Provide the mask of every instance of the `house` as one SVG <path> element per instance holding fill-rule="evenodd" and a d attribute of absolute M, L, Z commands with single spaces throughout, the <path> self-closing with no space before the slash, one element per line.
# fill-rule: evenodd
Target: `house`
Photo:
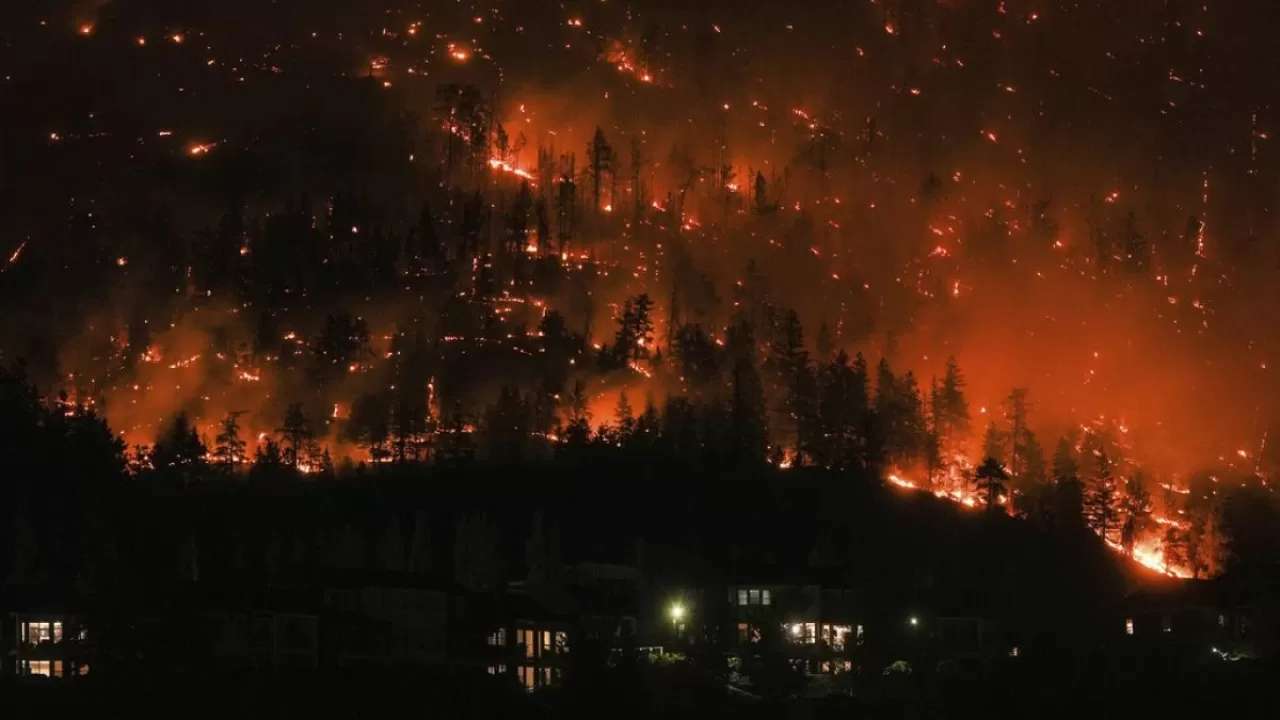
<path fill-rule="evenodd" d="M 88 675 L 89 669 L 86 633 L 75 616 L 64 612 L 32 612 L 28 613 L 9 613 L 9 625 L 12 629 L 12 643 L 6 668 L 22 677 L 43 677 L 61 679 Z"/>
<path fill-rule="evenodd" d="M 1123 648 L 1136 653 L 1159 654 L 1166 657 L 1180 655 L 1186 660 L 1205 661 L 1276 657 L 1280 652 L 1280 582 L 1271 574 L 1230 573 L 1211 580 L 1170 581 L 1152 585 L 1131 593 L 1122 603 L 1120 617 L 1116 619 L 1114 633 L 1121 634 Z"/>
<path fill-rule="evenodd" d="M 529 692 L 560 683 L 569 660 L 569 654 L 579 627 L 578 619 L 572 615 L 554 612 L 525 593 L 517 584 L 489 610 L 489 631 L 485 640 L 486 651 L 484 655 L 487 672 L 492 675 L 511 677 Z"/>

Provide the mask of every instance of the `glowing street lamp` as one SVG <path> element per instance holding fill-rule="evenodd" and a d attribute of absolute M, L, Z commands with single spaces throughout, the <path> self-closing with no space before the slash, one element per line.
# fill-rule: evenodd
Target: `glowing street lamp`
<path fill-rule="evenodd" d="M 909 623 L 913 628 L 918 626 L 919 622 L 917 616 L 911 616 L 909 619 Z"/>
<path fill-rule="evenodd" d="M 674 602 L 669 609 L 669 614 L 672 623 L 673 631 L 678 633 L 683 620 L 686 614 L 686 609 L 680 602 Z"/>

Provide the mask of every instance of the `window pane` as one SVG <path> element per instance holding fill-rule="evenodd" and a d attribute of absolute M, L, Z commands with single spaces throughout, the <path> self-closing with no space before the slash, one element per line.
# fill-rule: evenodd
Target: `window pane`
<path fill-rule="evenodd" d="M 743 589 L 738 589 L 738 604 L 741 606 L 746 606 L 748 603 L 748 594 L 747 590 Z"/>
<path fill-rule="evenodd" d="M 765 588 L 762 592 L 763 605 L 771 605 L 771 591 Z"/>
<path fill-rule="evenodd" d="M 52 624 L 52 638 L 55 642 L 59 642 L 62 640 L 63 624 L 60 622 L 56 622 Z"/>
<path fill-rule="evenodd" d="M 750 592 L 750 605 L 760 605 L 760 590 L 756 589 L 752 589 Z"/>

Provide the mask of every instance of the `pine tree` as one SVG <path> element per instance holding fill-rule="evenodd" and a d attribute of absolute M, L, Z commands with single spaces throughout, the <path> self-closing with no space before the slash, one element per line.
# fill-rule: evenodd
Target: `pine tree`
<path fill-rule="evenodd" d="M 1005 416 L 1009 429 L 1007 436 L 1008 458 L 1008 467 L 1015 489 L 1020 489 L 1026 464 L 1028 426 L 1027 419 L 1030 407 L 1028 400 L 1028 391 L 1023 388 L 1014 388 L 1005 401 Z"/>
<path fill-rule="evenodd" d="M 963 454 L 965 440 L 970 432 L 970 420 L 968 404 L 964 394 L 965 382 L 955 358 L 951 357 L 947 362 L 937 399 L 933 401 L 937 428 L 944 457 L 948 458 L 954 454 Z"/>
<path fill-rule="evenodd" d="M 820 369 L 818 415 L 822 441 L 815 459 L 818 464 L 837 469 L 850 467 L 859 456 L 863 443 L 863 433 L 868 415 L 865 360 L 859 355 L 854 365 L 850 365 L 848 355 L 842 351 Z"/>
<path fill-rule="evenodd" d="M 1007 435 L 995 425 L 994 421 L 989 421 L 984 432 L 983 441 L 983 452 L 984 456 L 994 458 L 1003 464 L 1007 456 Z"/>
<path fill-rule="evenodd" d="M 381 393 L 371 393 L 358 397 L 353 404 L 349 418 L 343 433 L 344 438 L 355 443 L 369 452 L 370 458 L 375 463 L 386 461 L 393 456 L 388 444 L 390 437 L 390 427 L 389 420 L 390 412 L 389 403 Z"/>
<path fill-rule="evenodd" d="M 830 359 L 834 352 L 834 344 L 829 326 L 825 322 L 820 325 L 816 338 L 816 349 L 819 362 L 824 362 Z"/>
<path fill-rule="evenodd" d="M 198 475 L 206 468 L 208 451 L 195 426 L 191 424 L 185 412 L 180 412 L 173 420 L 166 431 L 158 438 L 150 454 L 151 463 L 155 470 L 162 473 L 176 473 L 184 482 L 188 482 Z"/>
<path fill-rule="evenodd" d="M 1054 521 L 1063 532 L 1074 533 L 1084 528 L 1084 503 L 1082 486 L 1077 474 L 1077 468 L 1071 443 L 1064 437 L 1058 441 L 1052 461 L 1052 474 L 1054 483 L 1053 510 Z"/>
<path fill-rule="evenodd" d="M 1096 470 L 1087 487 L 1085 494 L 1085 512 L 1090 528 L 1107 542 L 1116 542 L 1114 536 L 1120 528 L 1120 512 L 1116 481 L 1112 475 L 1111 462 L 1105 451 L 1097 455 Z"/>
<path fill-rule="evenodd" d="M 239 437 L 239 429 L 238 418 L 244 411 L 230 413 L 224 418 L 221 429 L 215 440 L 217 444 L 213 453 L 215 461 L 225 473 L 233 473 L 237 466 L 247 461 L 246 449 L 247 443 Z"/>
<path fill-rule="evenodd" d="M 1121 533 L 1121 546 L 1127 556 L 1132 556 L 1137 537 L 1147 529 L 1152 511 L 1152 502 L 1150 493 L 1146 488 L 1144 479 L 1141 473 L 1136 473 L 1125 481 L 1125 494 L 1122 502 L 1123 514 L 1123 523 Z"/>
<path fill-rule="evenodd" d="M 1178 569 L 1187 567 L 1190 562 L 1188 555 L 1188 539 L 1187 532 L 1176 527 L 1168 527 L 1162 539 L 1162 559 L 1166 572 L 1172 574 Z"/>
<path fill-rule="evenodd" d="M 499 391 L 498 399 L 487 410 L 485 415 L 484 434 L 489 457 L 504 461 L 517 460 L 524 455 L 530 436 L 532 420 L 530 409 L 522 397 L 518 388 L 505 384 Z"/>
<path fill-rule="evenodd" d="M 618 328 L 615 334 L 615 341 L 612 353 L 616 362 L 623 365 L 649 358 L 651 354 L 654 327 L 652 317 L 653 302 L 646 293 L 625 300 L 622 314 L 617 318 Z"/>
<path fill-rule="evenodd" d="M 1006 484 L 1009 479 L 1009 475 L 1000 462 L 995 458 L 988 456 L 975 472 L 974 481 L 978 489 L 985 497 L 985 505 L 988 512 L 997 509 L 999 497 L 1007 492 Z"/>
<path fill-rule="evenodd" d="M 587 149 L 593 190 L 594 210 L 598 214 L 602 208 L 601 201 L 601 193 L 603 178 L 606 173 L 612 175 L 614 171 L 614 153 L 601 128 L 597 127 L 592 140 Z"/>
<path fill-rule="evenodd" d="M 767 434 L 763 388 L 756 370 L 749 360 L 739 359 L 735 364 L 732 375 L 730 406 L 730 429 L 732 457 L 744 464 L 749 465 L 763 463 L 766 454 Z"/>
<path fill-rule="evenodd" d="M 301 404 L 293 403 L 288 406 L 282 427 L 277 430 L 284 438 L 283 458 L 285 463 L 294 469 L 298 469 L 300 464 L 305 464 L 309 461 L 308 452 L 313 436 L 306 418 L 303 412 Z"/>
<path fill-rule="evenodd" d="M 1202 517 L 1193 517 L 1192 525 L 1188 534 L 1187 561 L 1196 577 L 1212 578 L 1222 573 L 1226 567 L 1230 557 L 1229 547 L 1230 539 L 1223 520 L 1223 503 L 1215 502 L 1203 511 Z"/>
<path fill-rule="evenodd" d="M 633 410 L 626 392 L 620 392 L 614 414 L 616 434 L 620 443 L 627 443 L 632 439 L 636 431 L 636 421 Z"/>
<path fill-rule="evenodd" d="M 568 409 L 569 411 L 568 422 L 565 433 L 565 441 L 567 445 L 579 448 L 586 446 L 590 442 L 591 432 L 591 414 L 589 408 L 590 399 L 587 393 L 584 379 L 579 378 L 575 380 L 573 389 L 569 395 Z"/>

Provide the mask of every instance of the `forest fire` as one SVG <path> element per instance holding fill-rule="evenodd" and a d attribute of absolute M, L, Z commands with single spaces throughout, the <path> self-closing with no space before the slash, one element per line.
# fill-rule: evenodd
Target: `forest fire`
<path fill-rule="evenodd" d="M 159 109 L 148 121 L 108 111 L 47 113 L 23 136 L 38 139 L 44 196 L 69 198 L 54 220 L 13 231 L 4 281 L 60 299 L 48 342 L 11 327 L 4 357 L 53 355 L 41 388 L 52 397 L 69 377 L 135 445 L 154 445 L 182 412 L 213 449 L 227 416 L 242 411 L 246 437 L 287 444 L 283 418 L 295 404 L 312 445 L 294 465 L 319 473 L 325 448 L 333 464 L 433 464 L 460 435 L 477 435 L 469 452 L 554 457 L 582 438 L 617 448 L 644 412 L 621 418 L 617 394 L 646 399 L 662 423 L 690 405 L 703 428 L 725 423 L 777 468 L 889 467 L 888 484 L 1033 520 L 1054 511 L 1076 514 L 1109 546 L 1164 574 L 1206 576 L 1219 566 L 1200 542 L 1235 491 L 1269 490 L 1280 463 L 1264 437 L 1280 417 L 1268 368 L 1280 346 L 1262 331 L 1280 301 L 1264 272 L 1275 261 L 1262 189 L 1280 174 L 1267 140 L 1268 102 L 1248 102 L 1244 129 L 1181 93 L 1225 80 L 1198 49 L 1158 70 L 1150 94 L 1115 88 L 1117 57 L 1061 72 L 1082 57 L 1069 29 L 1107 27 L 1090 58 L 1132 39 L 1105 7 L 1019 16 L 957 3 L 927 3 L 918 17 L 887 5 L 866 18 L 840 7 L 837 21 L 764 27 L 612 17 L 613 8 L 556 8 L 554 30 L 468 8 L 454 21 L 403 16 L 329 33 L 309 28 L 307 43 L 272 42 L 255 56 L 194 21 L 118 28 L 130 57 L 171 54 L 173 76 L 148 77 L 140 92 Z M 160 166 L 175 155 L 193 160 L 157 186 L 122 194 L 105 172 L 125 156 Z M 316 115 L 300 135 L 291 108 L 270 108 L 268 86 L 315 98 Z M 977 62 L 1024 46 L 1041 46 L 1048 65 L 1034 73 Z M 851 84 L 810 55 L 815 47 L 842 49 L 866 83 Z M 974 473 L 991 456 L 1010 473 L 1004 492 L 980 492 Z M 1158 125 L 1145 145 L 1095 120 L 1106 115 Z M 950 355 L 968 368 L 967 386 L 946 380 Z M 1180 19 L 1136 36 L 1157 37 L 1200 24 Z M 1184 112 L 1208 117 L 1201 133 L 1185 136 Z M 63 25 L 59 35 L 87 53 L 107 39 L 79 42 Z M 580 379 L 590 402 L 579 408 L 568 399 Z M 197 119 L 173 99 L 205 99 Z M 344 73 L 315 73 L 327 51 Z M 1079 506 L 1053 495 L 1079 483 Z M 163 207 L 133 207 L 141 197 L 163 197 Z M 61 258 L 56 247 L 85 248 L 81 257 Z M 927 58 L 904 75 L 903 57 Z M 43 313 L 33 300 L 13 312 Z"/>
<path fill-rule="evenodd" d="M 534 179 L 533 175 L 527 171 L 512 166 L 509 162 L 496 158 L 490 158 L 488 161 L 489 167 L 502 173 L 512 175 L 529 181 L 533 183 Z"/>

